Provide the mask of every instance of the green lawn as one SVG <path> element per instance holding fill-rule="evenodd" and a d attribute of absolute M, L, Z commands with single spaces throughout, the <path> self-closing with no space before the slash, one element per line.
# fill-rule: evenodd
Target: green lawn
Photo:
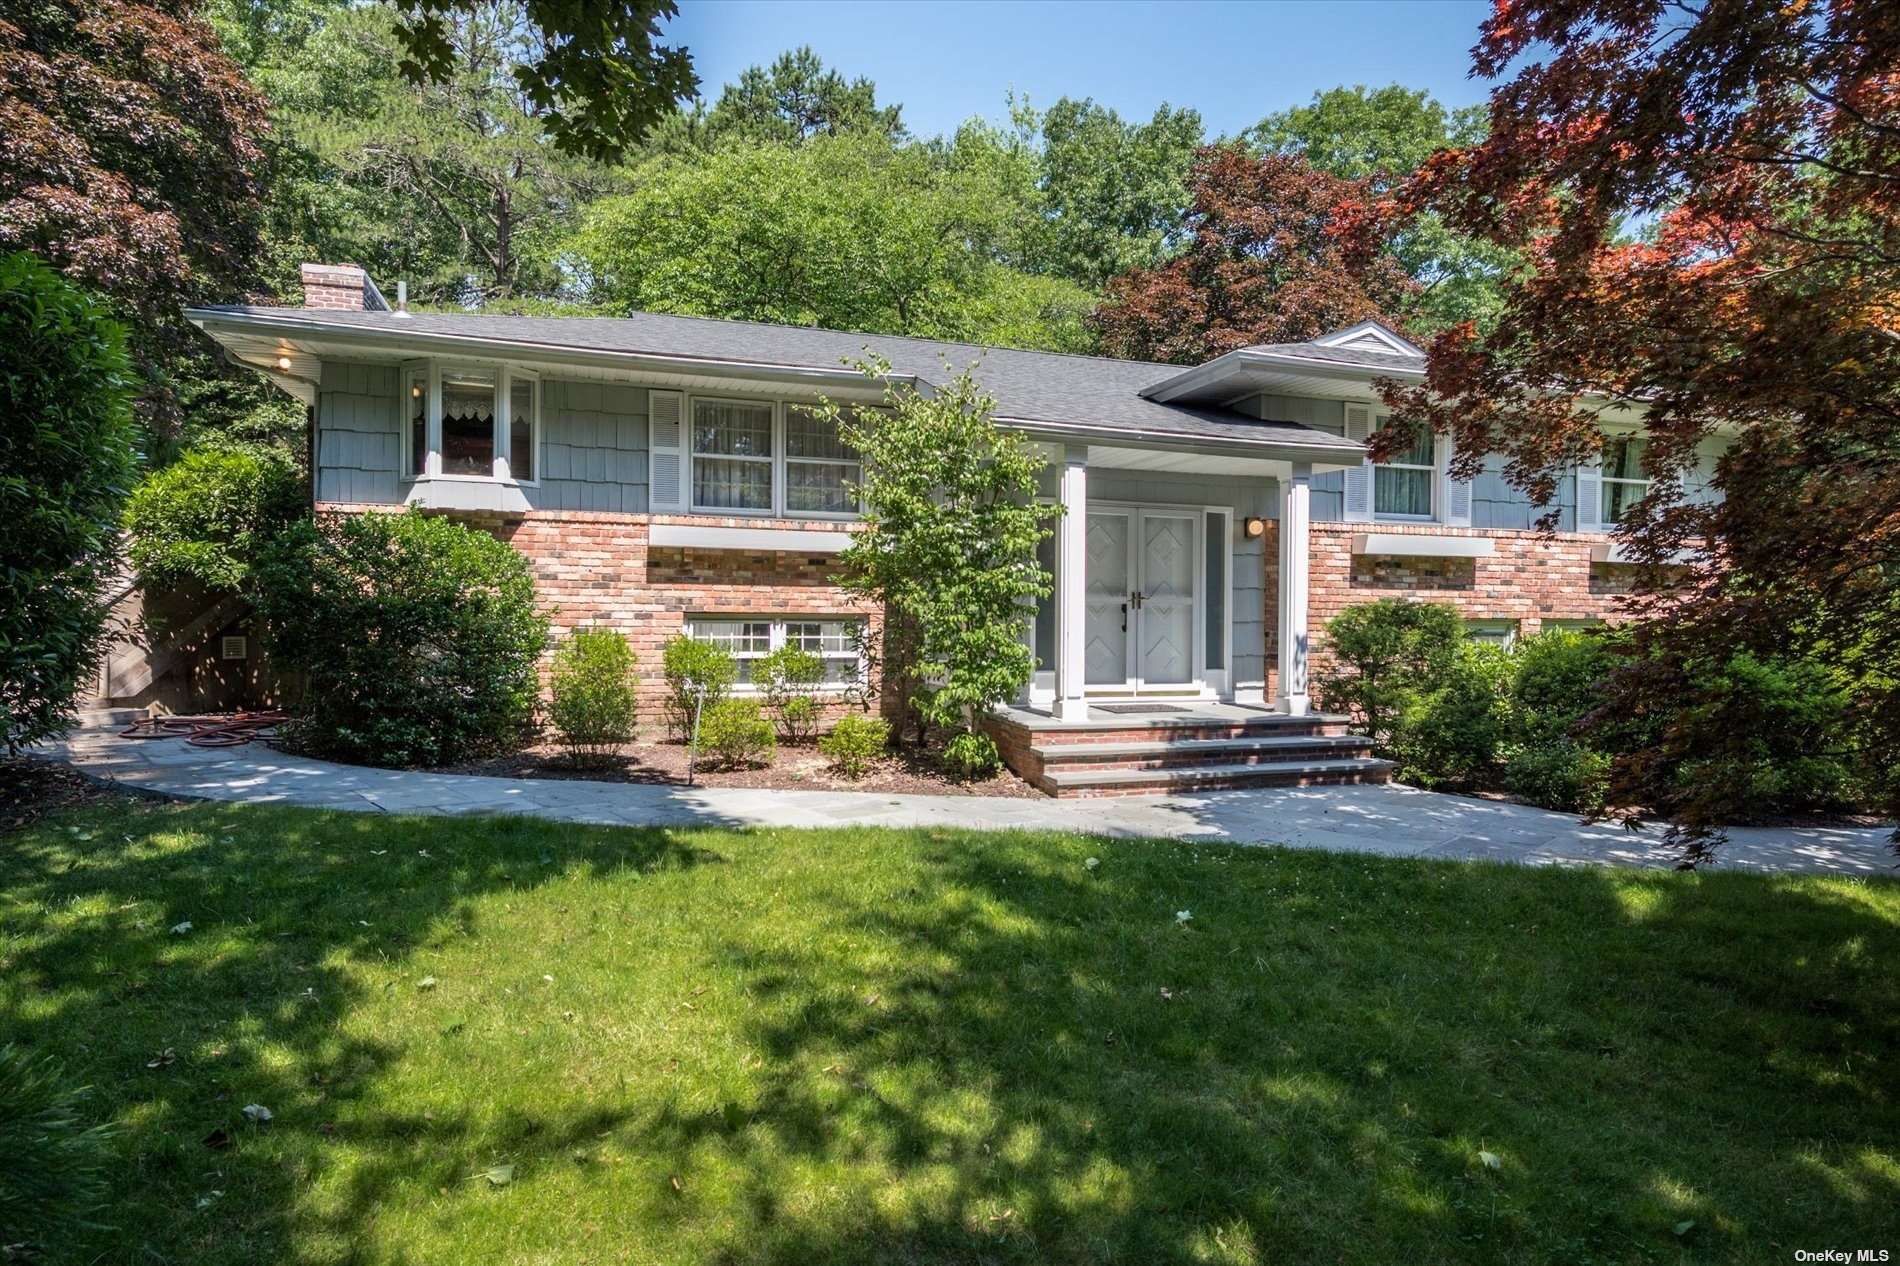
<path fill-rule="evenodd" d="M 59 1052 L 124 1131 L 114 1230 L 54 1249 L 52 1261 L 146 1263 L 1779 1261 L 1801 1248 L 1900 1246 L 1900 883 L 1594 871 L 1539 871 L 1052 835 L 605 830 L 497 820 L 443 821 L 209 806 L 114 806 L 66 813 L 0 841 L 0 1039 Z M 254 1102 L 276 1115 L 261 1127 L 241 1115 Z"/>

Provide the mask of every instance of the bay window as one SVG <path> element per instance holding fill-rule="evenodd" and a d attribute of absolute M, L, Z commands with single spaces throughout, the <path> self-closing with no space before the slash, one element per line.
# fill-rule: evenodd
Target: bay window
<path fill-rule="evenodd" d="M 538 465 L 540 385 L 534 374 L 504 367 L 445 365 L 423 362 L 405 365 L 402 376 L 406 420 L 402 429 L 403 469 L 409 478 L 481 478 L 533 483 Z"/>
<path fill-rule="evenodd" d="M 1434 514 L 1433 489 L 1436 480 L 1435 437 L 1428 429 L 1417 436 L 1407 449 L 1394 455 L 1386 462 L 1372 465 L 1374 516 L 1428 519 Z M 1377 429 L 1383 429 L 1391 420 L 1382 416 L 1377 423 Z"/>

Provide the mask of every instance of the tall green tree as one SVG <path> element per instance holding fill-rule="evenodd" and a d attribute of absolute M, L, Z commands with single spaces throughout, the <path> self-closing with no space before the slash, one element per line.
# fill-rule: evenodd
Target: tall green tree
<path fill-rule="evenodd" d="M 697 90 L 698 82 L 686 49 L 656 44 L 663 22 L 677 15 L 675 0 L 524 0 L 517 21 L 526 33 L 521 56 L 506 68 L 507 76 L 520 98 L 532 107 L 554 148 L 563 154 L 601 162 L 618 160 L 652 127 Z M 394 33 L 403 54 L 398 67 L 410 82 L 419 85 L 452 83 L 462 71 L 466 55 L 464 28 L 492 20 L 490 0 L 392 0 L 399 19 Z"/>
<path fill-rule="evenodd" d="M 1271 114 L 1243 135 L 1261 153 L 1298 156 L 1320 170 L 1364 184 L 1372 198 L 1386 198 L 1436 152 L 1482 141 L 1487 123 L 1484 106 L 1448 109 L 1425 92 L 1394 84 L 1379 88 L 1340 87 L 1317 93 L 1310 104 Z M 1426 214 L 1404 220 L 1390 236 L 1386 250 L 1419 285 L 1400 315 L 1416 330 L 1431 331 L 1469 320 L 1488 327 L 1501 311 L 1501 283 L 1519 259 L 1515 251 L 1451 229 L 1440 215 Z"/>
<path fill-rule="evenodd" d="M 1012 265 L 1021 237 L 1020 172 L 1013 157 L 980 129 L 968 129 L 952 142 L 891 147 L 882 136 L 861 133 L 817 137 L 799 147 L 731 143 L 706 154 L 671 158 L 643 171 L 639 189 L 596 205 L 572 245 L 591 298 L 613 307 L 1071 350 L 1088 345 L 1082 321 L 1092 297 L 1060 279 L 1031 277 Z"/>
<path fill-rule="evenodd" d="M 1012 102 L 1012 117 L 1021 141 L 1032 151 L 1035 164 L 1036 215 L 1029 251 L 1036 269 L 1094 289 L 1129 269 L 1157 265 L 1178 238 L 1189 201 L 1187 178 L 1204 133 L 1199 113 L 1162 104 L 1147 122 L 1124 121 L 1117 112 L 1090 99 L 1062 98 L 1040 113 L 1025 102 Z"/>
<path fill-rule="evenodd" d="M 816 137 L 862 132 L 880 135 L 894 145 L 907 137 L 901 118 L 901 105 L 879 105 L 874 82 L 861 76 L 847 81 L 837 70 L 829 69 L 808 45 L 780 55 L 769 68 L 753 66 L 743 72 L 736 83 L 727 85 L 706 118 L 706 138 L 712 142 L 735 137 L 762 143 L 798 144 Z"/>
<path fill-rule="evenodd" d="M 558 287 L 554 250 L 586 201 L 611 185 L 609 170 L 551 144 L 550 112 L 520 85 L 516 72 L 544 55 L 544 38 L 516 0 L 491 0 L 457 9 L 442 19 L 454 57 L 439 80 L 414 86 L 396 69 L 401 54 L 395 26 L 386 10 L 351 6 L 332 9 L 266 72 L 276 89 L 283 130 L 306 154 L 286 156 L 286 195 L 306 203 L 284 225 L 297 245 L 323 244 L 322 258 L 348 258 L 413 282 L 420 301 L 475 303 L 548 295 Z"/>

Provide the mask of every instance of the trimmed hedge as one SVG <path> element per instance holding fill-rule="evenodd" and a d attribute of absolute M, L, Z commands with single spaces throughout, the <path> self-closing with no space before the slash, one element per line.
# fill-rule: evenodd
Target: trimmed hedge
<path fill-rule="evenodd" d="M 237 591 L 246 586 L 253 566 L 270 539 L 303 515 L 306 502 L 304 481 L 295 466 L 279 451 L 261 447 L 213 446 L 190 449 L 180 460 L 147 476 L 134 491 L 127 506 L 125 524 L 131 536 L 129 554 L 143 581 L 153 586 L 195 582 L 214 590 Z"/>

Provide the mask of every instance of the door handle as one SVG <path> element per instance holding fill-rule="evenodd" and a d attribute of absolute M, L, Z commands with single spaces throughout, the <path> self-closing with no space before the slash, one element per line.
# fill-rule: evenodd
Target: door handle
<path fill-rule="evenodd" d="M 1128 618 L 1129 604 L 1125 602 L 1121 605 L 1121 631 L 1126 632 L 1128 628 Z"/>

